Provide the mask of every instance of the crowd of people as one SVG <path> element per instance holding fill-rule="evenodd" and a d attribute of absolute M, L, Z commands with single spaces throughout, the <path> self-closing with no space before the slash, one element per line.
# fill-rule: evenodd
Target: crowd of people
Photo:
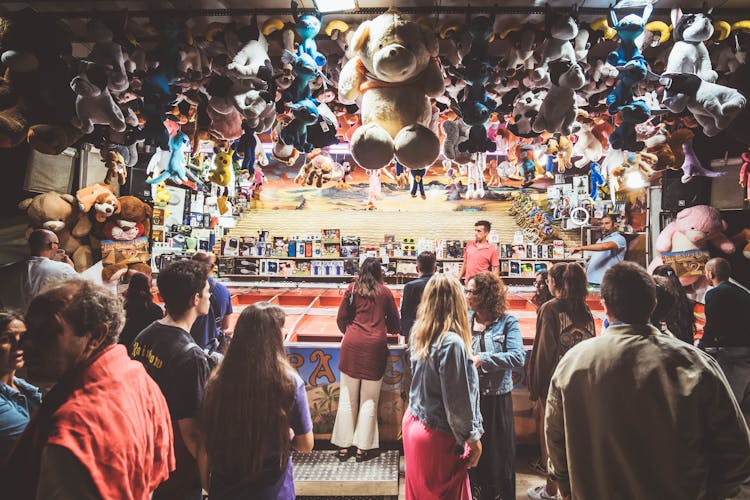
<path fill-rule="evenodd" d="M 476 226 L 476 248 L 463 267 L 463 280 L 436 271 L 435 253 L 423 252 L 416 261 L 420 277 L 404 287 L 399 311 L 392 291 L 384 285 L 380 260 L 368 257 L 343 296 L 336 322 L 343 335 L 340 356 L 340 396 L 331 440 L 338 460 L 364 462 L 379 456 L 378 401 L 388 358 L 387 335 L 399 333 L 406 339 L 411 382 L 402 427 L 407 499 L 488 500 L 516 498 L 514 413 L 512 396 L 514 372 L 524 374 L 538 420 L 541 462 L 547 481 L 527 491 L 530 499 L 677 498 L 730 498 L 750 482 L 750 332 L 750 294 L 729 281 L 731 270 L 724 259 L 709 260 L 705 272 L 713 287 L 706 295 L 706 324 L 701 342 L 695 347 L 693 311 L 672 268 L 657 268 L 653 277 L 634 262 L 611 262 L 601 277 L 601 301 L 609 326 L 598 334 L 587 300 L 591 278 L 579 263 L 559 263 L 536 277 L 533 302 L 538 308 L 533 348 L 527 357 L 518 319 L 508 312 L 508 292 L 486 239 L 490 228 L 481 221 Z M 152 301 L 150 277 L 134 274 L 123 296 L 44 263 L 56 254 L 54 238 L 42 231 L 29 239 L 33 256 L 17 274 L 48 269 L 49 276 L 25 282 L 25 303 L 0 312 L 0 471 L 8 499 L 61 498 L 201 499 L 205 490 L 211 499 L 294 499 L 292 451 L 310 452 L 315 444 L 304 382 L 289 363 L 284 349 L 285 311 L 272 303 L 255 303 L 241 311 L 229 343 L 223 337 L 232 309 L 228 291 L 211 277 L 214 262 L 205 254 L 171 264 L 160 272 L 157 285 L 165 310 Z M 53 386 L 46 393 L 17 375 L 24 370 L 30 380 Z M 592 251 L 618 252 L 616 241 Z M 224 356 L 210 355 L 222 343 Z"/>

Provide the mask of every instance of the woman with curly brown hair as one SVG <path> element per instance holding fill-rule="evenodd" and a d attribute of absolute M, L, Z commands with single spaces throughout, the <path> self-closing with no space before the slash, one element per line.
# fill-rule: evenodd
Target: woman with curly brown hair
<path fill-rule="evenodd" d="M 519 324 L 516 318 L 507 314 L 506 289 L 502 279 L 489 272 L 473 275 L 465 289 L 470 312 L 473 359 L 479 374 L 480 392 L 480 406 L 485 432 L 482 438 L 483 453 L 475 470 L 470 472 L 475 499 L 515 499 L 515 473 L 514 469 L 515 449 L 512 396 L 512 369 L 523 367 L 525 355 Z"/>

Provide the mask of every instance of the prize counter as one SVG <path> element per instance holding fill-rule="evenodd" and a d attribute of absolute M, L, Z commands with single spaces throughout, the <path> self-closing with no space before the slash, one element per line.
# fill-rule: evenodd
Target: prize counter
<path fill-rule="evenodd" d="M 336 324 L 337 311 L 347 285 L 299 284 L 238 283 L 224 281 L 225 285 L 230 289 L 235 313 L 230 320 L 229 331 L 233 330 L 236 319 L 243 308 L 256 302 L 269 301 L 282 307 L 287 312 L 285 342 L 289 360 L 306 383 L 315 439 L 329 439 L 337 410 L 339 380 L 338 361 L 342 336 Z M 378 415 L 380 436 L 382 441 L 394 441 L 401 439 L 401 421 L 405 408 L 410 380 L 406 365 L 406 347 L 401 336 L 389 335 L 390 352 L 381 392 Z M 513 395 L 517 442 L 537 443 L 536 422 L 522 370 L 514 372 L 514 386 Z M 533 294 L 532 287 L 511 287 L 509 289 L 509 313 L 518 318 L 528 356 L 535 338 L 536 308 L 530 301 Z M 590 294 L 588 302 L 597 323 L 597 332 L 601 332 L 604 315 L 598 294 Z M 389 285 L 399 306 L 403 286 Z"/>

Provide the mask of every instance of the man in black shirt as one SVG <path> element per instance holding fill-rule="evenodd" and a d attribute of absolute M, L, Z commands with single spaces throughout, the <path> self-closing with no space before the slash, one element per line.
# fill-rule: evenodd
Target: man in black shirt
<path fill-rule="evenodd" d="M 425 251 L 420 253 L 417 259 L 417 270 L 420 274 L 420 277 L 408 283 L 404 287 L 401 302 L 401 308 L 400 312 L 401 322 L 401 334 L 405 337 L 408 342 L 412 326 L 416 318 L 417 311 L 425 286 L 434 273 L 435 269 L 436 256 L 433 252 Z"/>
<path fill-rule="evenodd" d="M 206 382 L 210 373 L 207 355 L 193 340 L 189 332 L 197 316 L 207 314 L 210 303 L 208 279 L 209 267 L 201 262 L 184 260 L 175 262 L 163 270 L 158 277 L 158 289 L 165 303 L 166 316 L 150 325 L 137 336 L 131 348 L 131 357 L 141 362 L 160 388 L 166 399 L 173 425 L 176 469 L 165 482 L 153 494 L 153 500 L 178 498 L 183 499 L 201 499 L 201 488 L 196 459 L 199 433 L 197 420 Z"/>
<path fill-rule="evenodd" d="M 705 267 L 705 275 L 714 287 L 705 294 L 705 315 L 706 319 L 703 336 L 699 345 L 712 355 L 721 366 L 745 415 L 746 420 L 750 421 L 750 294 L 730 281 L 731 268 L 729 262 L 722 258 L 715 258 L 708 261 Z"/>

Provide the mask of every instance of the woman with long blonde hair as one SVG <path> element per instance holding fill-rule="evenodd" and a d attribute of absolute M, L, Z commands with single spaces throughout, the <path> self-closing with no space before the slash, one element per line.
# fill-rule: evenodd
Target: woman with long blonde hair
<path fill-rule="evenodd" d="M 406 466 L 406 498 L 416 500 L 426 499 L 471 500 L 471 491 L 467 469 L 476 466 L 482 451 L 480 439 L 483 433 L 479 401 L 478 374 L 471 357 L 471 335 L 467 314 L 467 305 L 460 282 L 455 277 L 437 273 L 426 285 L 411 336 L 411 362 L 413 377 L 410 389 L 410 403 L 402 421 L 403 442 Z"/>

